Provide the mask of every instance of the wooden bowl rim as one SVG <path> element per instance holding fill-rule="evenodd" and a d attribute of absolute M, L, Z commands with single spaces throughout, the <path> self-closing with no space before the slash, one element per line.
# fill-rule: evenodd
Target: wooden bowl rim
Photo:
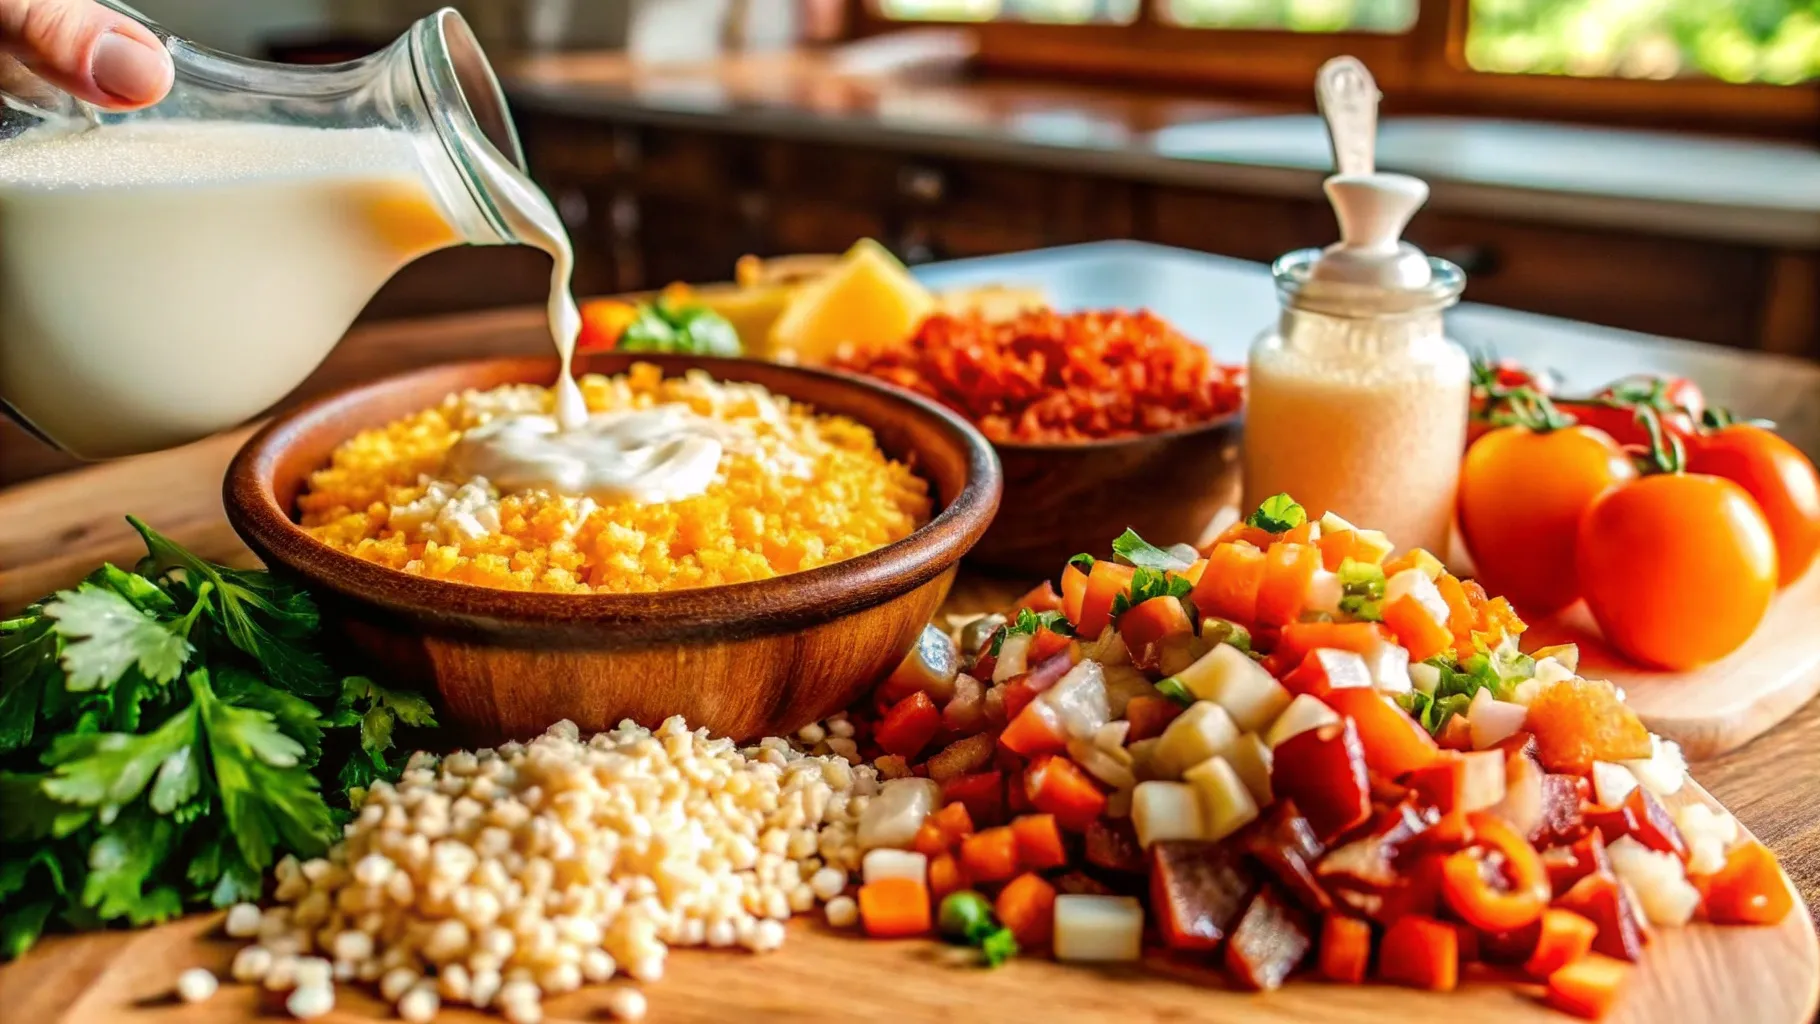
<path fill-rule="evenodd" d="M 990 443 L 966 420 L 927 399 L 850 375 L 745 359 L 596 353 L 578 357 L 578 362 L 615 364 L 614 374 L 635 362 L 655 362 L 669 377 L 700 368 L 719 381 L 752 382 L 746 368 L 762 367 L 765 373 L 825 382 L 832 387 L 863 390 L 936 428 L 964 457 L 967 472 L 960 490 L 940 512 L 906 537 L 859 556 L 811 569 L 743 583 L 634 594 L 572 594 L 514 591 L 417 576 L 356 557 L 311 537 L 278 502 L 274 485 L 279 456 L 305 432 L 382 395 L 439 375 L 494 375 L 536 384 L 551 378 L 558 365 L 553 357 L 501 357 L 437 364 L 339 390 L 278 415 L 250 438 L 235 455 L 224 478 L 223 500 L 231 526 L 264 559 L 317 586 L 413 620 L 497 631 L 501 627 L 593 625 L 613 628 L 615 639 L 645 640 L 772 633 L 831 620 L 912 591 L 945 573 L 983 536 L 998 509 L 1003 473 Z"/>
<path fill-rule="evenodd" d="M 1204 434 L 1224 433 L 1243 422 L 1245 409 L 1241 407 L 1204 423 L 1152 433 L 1132 434 L 1075 441 L 1041 442 L 987 440 L 995 449 L 1020 454 L 1081 451 L 1086 452 L 1133 446 L 1147 442 L 1167 442 L 1188 439 Z"/>

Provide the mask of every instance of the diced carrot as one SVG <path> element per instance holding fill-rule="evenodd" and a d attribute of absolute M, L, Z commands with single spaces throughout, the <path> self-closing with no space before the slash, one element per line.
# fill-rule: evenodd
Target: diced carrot
<path fill-rule="evenodd" d="M 966 804 L 952 801 L 939 809 L 930 819 L 941 831 L 950 844 L 957 843 L 963 837 L 976 831 Z"/>
<path fill-rule="evenodd" d="M 1297 544 L 1306 545 L 1312 543 L 1315 521 L 1305 519 L 1303 522 L 1280 534 L 1274 535 L 1278 543 Z"/>
<path fill-rule="evenodd" d="M 1073 565 L 1064 567 L 1061 577 L 1062 611 L 1065 618 L 1079 630 L 1083 601 L 1087 589 L 1088 575 Z"/>
<path fill-rule="evenodd" d="M 1606 1015 L 1615 1004 L 1629 974 L 1627 966 L 1620 961 L 1597 954 L 1588 955 L 1554 972 L 1547 979 L 1546 1002 L 1553 1008 L 1588 1019 L 1599 1019 Z"/>
<path fill-rule="evenodd" d="M 1452 925 L 1426 916 L 1410 914 L 1397 918 L 1388 928 L 1381 944 L 1379 973 L 1384 980 L 1417 988 L 1443 992 L 1452 991 L 1457 985 L 1459 960 L 1458 935 Z"/>
<path fill-rule="evenodd" d="M 1111 621 L 1112 606 L 1116 597 L 1128 591 L 1133 579 L 1134 569 L 1108 560 L 1095 561 L 1089 574 L 1081 606 L 1080 619 L 1076 624 L 1078 634 L 1089 639 L 1097 638 Z"/>
<path fill-rule="evenodd" d="M 960 865 L 970 880 L 976 884 L 1006 881 L 1015 876 L 1018 870 L 1018 856 L 1016 836 L 1009 826 L 1000 826 L 983 830 L 962 838 L 960 845 Z"/>
<path fill-rule="evenodd" d="M 1536 947 L 1524 965 L 1524 970 L 1534 977 L 1546 978 L 1562 968 L 1588 954 L 1598 931 L 1597 925 L 1590 920 L 1569 910 L 1552 908 L 1544 911 L 1540 924 L 1540 932 Z"/>
<path fill-rule="evenodd" d="M 1320 552 L 1315 548 L 1306 544 L 1280 543 L 1266 552 L 1264 577 L 1258 591 L 1256 620 L 1263 624 L 1281 626 L 1298 621 L 1304 608 L 1309 585 L 1321 563 Z"/>
<path fill-rule="evenodd" d="M 1158 695 L 1141 695 L 1131 698 L 1126 708 L 1126 720 L 1130 723 L 1126 738 L 1129 743 L 1160 736 L 1167 727 L 1184 709 L 1183 705 L 1170 698 Z"/>
<path fill-rule="evenodd" d="M 1319 966 L 1322 976 L 1331 981 L 1350 984 L 1362 983 L 1366 975 L 1371 953 L 1371 931 L 1369 923 L 1364 920 L 1330 913 L 1326 916 L 1322 928 L 1319 953 Z"/>
<path fill-rule="evenodd" d="M 1028 870 L 1044 870 L 1066 865 L 1068 858 L 1062 835 L 1054 816 L 1046 813 L 1023 815 L 1013 820 L 1011 826 L 1016 839 L 1020 864 Z"/>
<path fill-rule="evenodd" d="M 942 727 L 941 713 L 927 693 L 919 691 L 893 705 L 874 731 L 874 741 L 888 753 L 907 758 L 915 757 L 932 740 Z"/>
<path fill-rule="evenodd" d="M 1191 599 L 1199 612 L 1205 615 L 1214 615 L 1248 625 L 1256 619 L 1258 594 L 1264 578 L 1266 560 L 1263 552 L 1249 545 L 1228 543 L 1215 546 L 1209 553 L 1207 567 L 1191 594 Z"/>
<path fill-rule="evenodd" d="M 869 936 L 876 938 L 898 938 L 925 935 L 931 928 L 931 911 L 929 889 L 923 881 L 893 876 L 862 885 L 858 891 L 858 903 L 862 925 Z"/>
<path fill-rule="evenodd" d="M 1038 811 L 1054 815 L 1061 828 L 1082 833 L 1105 810 L 1106 796 L 1085 772 L 1067 757 L 1049 756 L 1032 763 L 1025 771 L 1025 790 L 1033 807 Z"/>
<path fill-rule="evenodd" d="M 1384 623 L 1396 636 L 1399 643 L 1408 649 L 1411 662 L 1424 661 L 1452 647 L 1454 637 L 1447 627 L 1435 621 L 1425 607 L 1411 594 L 1405 594 L 1389 604 L 1383 609 Z"/>
<path fill-rule="evenodd" d="M 1010 930 L 1020 946 L 1027 949 L 1048 946 L 1052 938 L 1056 889 L 1036 873 L 1025 873 L 1017 877 L 1004 887 L 994 904 L 994 911 L 1001 924 Z"/>
<path fill-rule="evenodd" d="M 1724 867 L 1705 882 L 1705 906 L 1707 917 L 1715 923 L 1764 925 L 1780 922 L 1792 908 L 1792 899 L 1773 855 L 1758 842 L 1750 841 L 1738 846 L 1729 853 Z"/>
<path fill-rule="evenodd" d="M 1141 667 L 1155 664 L 1154 650 L 1168 637 L 1193 632 L 1194 627 L 1180 600 L 1169 596 L 1159 596 L 1145 601 L 1127 610 L 1118 620 L 1117 626 L 1132 657 L 1133 662 Z"/>
<path fill-rule="evenodd" d="M 930 860 L 928 870 L 929 888 L 932 901 L 938 904 L 948 894 L 968 888 L 971 884 L 955 855 L 945 852 Z"/>
<path fill-rule="evenodd" d="M 1197 584 L 1204 574 L 1208 565 L 1208 559 L 1200 558 L 1191 563 L 1188 567 L 1178 573 L 1192 584 Z"/>
<path fill-rule="evenodd" d="M 1216 538 L 1215 546 L 1225 543 L 1242 543 L 1261 550 L 1266 549 L 1276 542 L 1278 537 L 1259 527 L 1253 526 L 1241 519 L 1231 524 Z"/>
<path fill-rule="evenodd" d="M 1021 596 L 1012 607 L 1008 617 L 1015 620 L 1019 610 L 1028 609 L 1035 613 L 1041 613 L 1061 610 L 1062 600 L 1051 581 L 1044 580 Z"/>
<path fill-rule="evenodd" d="M 1288 664 L 1297 665 L 1311 651 L 1321 648 L 1348 651 L 1362 655 L 1370 655 L 1382 644 L 1389 640 L 1389 633 L 1375 623 L 1292 622 L 1283 626 L 1273 654 L 1280 654 Z"/>
<path fill-rule="evenodd" d="M 1440 756 L 1439 747 L 1426 729 L 1386 695 L 1369 688 L 1350 687 L 1331 690 L 1325 697 L 1325 702 L 1341 715 L 1354 721 L 1363 747 L 1368 768 L 1387 778 L 1398 779 L 1406 773 L 1432 765 Z"/>
<path fill-rule="evenodd" d="M 995 770 L 960 776 L 943 784 L 942 797 L 944 803 L 962 803 L 976 827 L 998 824 L 1005 819 L 1005 787 L 1002 773 Z"/>
<path fill-rule="evenodd" d="M 912 850 L 931 859 L 950 850 L 951 842 L 934 822 L 927 821 L 919 828 L 913 840 Z"/>
<path fill-rule="evenodd" d="M 1435 581 L 1438 591 L 1449 607 L 1447 627 L 1454 635 L 1457 642 L 1463 640 L 1470 645 L 1470 636 L 1476 621 L 1475 611 L 1460 580 L 1449 573 L 1443 572 Z"/>
<path fill-rule="evenodd" d="M 1048 704 L 1028 703 L 1015 716 L 1000 734 L 999 741 L 1005 748 L 1027 757 L 1060 752 L 1066 748 L 1067 737 L 1054 710 Z"/>
<path fill-rule="evenodd" d="M 1337 571 L 1348 557 L 1363 561 L 1361 546 L 1357 542 L 1359 537 L 1355 531 L 1344 530 L 1323 533 L 1316 543 L 1322 553 L 1323 567 L 1329 571 Z"/>

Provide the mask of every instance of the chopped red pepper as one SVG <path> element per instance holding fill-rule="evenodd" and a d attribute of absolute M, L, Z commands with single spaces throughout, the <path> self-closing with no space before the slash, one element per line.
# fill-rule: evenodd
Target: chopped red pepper
<path fill-rule="evenodd" d="M 1395 920 L 1386 931 L 1380 950 L 1380 975 L 1384 980 L 1417 988 L 1444 992 L 1453 991 L 1457 984 L 1459 960 L 1458 935 L 1453 925 L 1425 916 L 1410 913 Z"/>
<path fill-rule="evenodd" d="M 942 798 L 944 803 L 959 803 L 965 806 L 971 820 L 977 828 L 1001 824 L 1005 819 L 1005 788 L 1003 775 L 997 770 L 960 776 L 950 780 L 943 785 Z"/>
<path fill-rule="evenodd" d="M 1433 764 L 1440 756 L 1440 750 L 1431 735 L 1389 697 L 1370 688 L 1352 688 L 1334 689 L 1323 698 L 1338 713 L 1353 720 L 1358 731 L 1368 768 L 1390 779 L 1399 779 L 1407 773 Z"/>
<path fill-rule="evenodd" d="M 1145 601 L 1127 610 L 1118 620 L 1118 627 L 1135 664 L 1140 668 L 1155 667 L 1160 653 L 1160 645 L 1169 637 L 1193 632 L 1194 627 L 1179 599 L 1168 596 L 1159 596 Z"/>
<path fill-rule="evenodd" d="M 1449 906 L 1461 919 L 1479 929 L 1492 932 L 1511 931 L 1529 925 L 1539 918 L 1551 895 L 1547 872 L 1533 847 L 1503 819 L 1483 812 L 1467 816 L 1476 846 L 1451 854 L 1443 865 L 1443 894 Z"/>
<path fill-rule="evenodd" d="M 941 731 L 942 720 L 940 711 L 926 692 L 919 691 L 894 704 L 875 730 L 874 738 L 878 745 L 888 753 L 912 759 Z"/>

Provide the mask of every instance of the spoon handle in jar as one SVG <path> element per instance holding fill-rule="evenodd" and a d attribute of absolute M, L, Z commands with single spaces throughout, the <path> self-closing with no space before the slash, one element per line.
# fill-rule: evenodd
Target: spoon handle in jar
<path fill-rule="evenodd" d="M 1375 170 L 1375 141 L 1380 94 L 1369 71 L 1361 61 L 1351 56 L 1343 56 L 1330 59 L 1319 70 L 1316 83 L 1317 105 L 1326 122 L 1334 155 L 1336 172 L 1343 175 L 1370 174 Z"/>

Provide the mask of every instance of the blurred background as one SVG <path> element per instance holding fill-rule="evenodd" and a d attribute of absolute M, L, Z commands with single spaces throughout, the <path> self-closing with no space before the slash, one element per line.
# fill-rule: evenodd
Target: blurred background
<path fill-rule="evenodd" d="M 469 0 L 462 7 L 500 68 L 536 176 L 557 200 L 579 247 L 579 291 L 597 294 L 730 279 L 739 256 L 838 252 L 871 237 L 911 264 L 1109 238 L 1137 238 L 1260 262 L 1336 235 L 1318 186 L 1331 161 L 1311 100 L 1314 69 L 1340 52 L 1364 58 L 1385 92 L 1380 164 L 1427 177 L 1435 192 L 1410 237 L 1469 270 L 1467 299 L 1655 334 L 1808 357 L 1820 356 L 1820 0 Z M 140 0 L 138 6 L 176 31 L 232 51 L 299 61 L 339 60 L 378 48 L 439 3 L 429 0 Z M 443 252 L 404 272 L 368 309 L 372 319 L 540 301 L 547 264 L 530 251 Z"/>

